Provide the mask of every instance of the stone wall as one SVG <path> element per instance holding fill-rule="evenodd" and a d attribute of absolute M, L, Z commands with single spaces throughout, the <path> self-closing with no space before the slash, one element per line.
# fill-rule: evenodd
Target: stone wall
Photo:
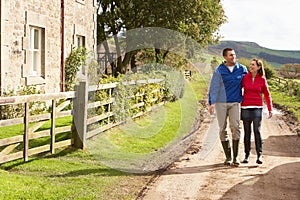
<path fill-rule="evenodd" d="M 1 33 L 0 38 L 1 56 L 0 67 L 1 79 L 0 83 L 2 92 L 12 89 L 16 90 L 18 86 L 37 85 L 38 89 L 47 93 L 52 92 L 57 92 L 61 91 L 61 72 L 62 68 L 61 63 L 62 35 L 62 25 L 61 4 L 63 0 L 17 0 L 11 1 L 5 0 L 1 0 L 1 18 L 0 25 Z M 96 0 L 64 0 L 64 59 L 70 54 L 72 48 L 76 46 L 76 35 L 84 36 L 86 50 L 95 52 L 96 46 Z M 42 29 L 44 43 L 43 47 L 44 57 L 43 67 L 40 74 L 35 76 L 30 73 L 31 69 L 28 51 L 30 34 L 30 27 L 37 27 Z"/>

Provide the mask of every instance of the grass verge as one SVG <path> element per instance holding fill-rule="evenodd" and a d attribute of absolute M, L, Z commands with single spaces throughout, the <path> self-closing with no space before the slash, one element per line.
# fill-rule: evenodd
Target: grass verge
<path fill-rule="evenodd" d="M 89 151 L 69 149 L 57 150 L 55 156 L 47 155 L 44 157 L 31 157 L 29 161 L 25 163 L 21 160 L 14 161 L 0 165 L 0 199 L 90 199 L 135 199 L 142 187 L 153 177 L 149 174 L 142 174 L 138 175 L 134 174 L 126 173 L 113 169 L 102 164 L 97 157 L 92 156 Z M 121 131 L 116 130 L 111 134 L 107 135 L 108 140 L 120 149 L 128 152 L 139 153 L 147 153 L 152 152 L 166 145 L 176 138 L 181 136 L 189 131 L 197 110 L 197 101 L 195 102 L 195 95 L 198 91 L 194 90 L 190 87 L 188 87 L 182 100 L 165 105 L 163 110 L 164 114 L 160 112 L 155 112 L 151 113 L 145 117 L 136 120 L 133 127 L 127 126 L 127 130 L 135 130 L 137 123 L 142 130 L 139 137 L 133 137 Z M 14 134 L 23 127 L 15 127 L 10 130 L 0 128 L 1 133 Z M 156 133 L 149 137 L 145 130 Z M 61 124 L 64 125 L 69 124 L 68 119 Z M 133 131 L 128 131 L 133 135 Z"/>

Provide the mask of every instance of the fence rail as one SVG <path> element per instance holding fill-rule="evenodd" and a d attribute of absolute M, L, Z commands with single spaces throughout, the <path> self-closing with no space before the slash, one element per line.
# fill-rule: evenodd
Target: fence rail
<path fill-rule="evenodd" d="M 112 104 L 116 101 L 112 91 L 116 88 L 119 83 L 102 84 L 97 86 L 88 86 L 87 82 L 82 81 L 76 86 L 75 91 L 45 94 L 40 94 L 6 97 L 0 97 L 0 106 L 5 106 L 19 104 L 25 105 L 24 116 L 12 119 L 0 120 L 0 130 L 4 130 L 4 127 L 7 127 L 21 124 L 23 128 L 22 134 L 10 136 L 3 136 L 0 131 L 0 164 L 22 158 L 27 162 L 29 156 L 35 155 L 40 153 L 47 152 L 54 154 L 55 149 L 72 145 L 78 148 L 86 148 L 86 140 L 102 132 L 120 124 L 121 122 L 109 121 L 116 114 L 112 108 Z M 49 113 L 30 115 L 29 104 L 35 102 L 48 102 L 50 110 Z M 89 94 L 101 90 L 107 91 L 108 97 L 106 100 L 101 99 L 97 101 L 89 101 Z M 60 127 L 56 127 L 56 119 L 68 116 L 72 116 L 73 125 L 69 125 Z M 88 115 L 89 109 L 96 109 L 104 105 L 107 105 L 107 110 L 101 114 L 93 116 Z M 30 141 L 42 138 L 48 140 L 47 144 L 41 144 L 37 146 L 30 145 Z M 164 81 L 161 79 L 153 79 L 148 81 L 143 80 L 137 82 L 140 84 L 158 83 Z M 56 141 L 56 135 L 65 133 L 69 133 L 69 137 Z M 50 121 L 51 125 L 50 129 L 40 129 L 44 124 Z M 144 102 L 138 102 L 131 107 L 134 108 L 144 106 Z M 96 124 L 106 119 L 106 123 L 91 128 L 91 124 Z M 131 81 L 121 84 L 128 85 L 138 83 Z M 132 116 L 133 118 L 145 114 L 141 112 Z M 158 99 L 154 97 L 151 101 L 155 103 Z M 64 109 L 72 104 L 71 110 Z M 156 89 L 153 89 L 153 94 L 160 91 Z M 137 97 L 145 94 L 136 94 Z M 62 98 L 65 101 L 61 102 Z"/>

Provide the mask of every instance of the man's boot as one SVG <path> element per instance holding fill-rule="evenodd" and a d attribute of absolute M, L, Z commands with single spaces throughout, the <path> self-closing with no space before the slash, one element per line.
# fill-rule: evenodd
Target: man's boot
<path fill-rule="evenodd" d="M 222 141 L 222 145 L 226 158 L 226 160 L 224 162 L 225 165 L 230 165 L 231 163 L 231 148 L 229 142 L 230 141 Z"/>
<path fill-rule="evenodd" d="M 233 164 L 236 166 L 240 165 L 240 163 L 238 157 L 239 142 L 239 140 L 233 140 Z"/>

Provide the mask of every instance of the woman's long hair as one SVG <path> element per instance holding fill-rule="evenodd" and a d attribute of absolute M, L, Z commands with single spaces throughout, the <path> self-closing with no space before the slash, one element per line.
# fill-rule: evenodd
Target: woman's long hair
<path fill-rule="evenodd" d="M 252 61 L 255 61 L 257 65 L 257 66 L 261 66 L 261 67 L 258 71 L 259 74 L 263 77 L 265 77 L 265 73 L 264 66 L 262 60 L 255 58 L 253 58 Z"/>

